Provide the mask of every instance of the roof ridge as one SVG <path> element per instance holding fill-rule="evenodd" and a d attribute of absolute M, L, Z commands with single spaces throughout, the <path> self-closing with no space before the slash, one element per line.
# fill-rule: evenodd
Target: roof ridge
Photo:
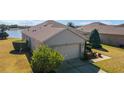
<path fill-rule="evenodd" d="M 75 28 L 76 29 L 69 27 L 65 28 L 69 31 L 70 31 L 75 34 L 84 39 L 84 40 L 88 40 L 88 39 L 85 35 L 84 37 L 84 32 Z M 82 33 L 77 32 L 79 33 L 75 33 L 78 31 L 83 32 L 83 35 L 80 34 Z M 74 30 L 76 31 L 72 31 L 72 29 Z"/>

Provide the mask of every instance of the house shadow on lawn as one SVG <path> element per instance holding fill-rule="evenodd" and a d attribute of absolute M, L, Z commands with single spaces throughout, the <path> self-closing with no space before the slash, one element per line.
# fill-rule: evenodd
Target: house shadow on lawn
<path fill-rule="evenodd" d="M 20 55 L 25 54 L 25 52 L 24 51 L 20 52 L 15 50 L 13 50 L 9 52 L 11 53 L 9 54 Z"/>
<path fill-rule="evenodd" d="M 14 50 L 13 50 L 9 52 L 10 54 L 17 55 L 24 55 L 22 54 L 26 55 L 27 58 L 29 63 L 31 62 L 31 59 L 32 53 L 31 53 L 27 51 L 21 51 L 21 52 Z"/>

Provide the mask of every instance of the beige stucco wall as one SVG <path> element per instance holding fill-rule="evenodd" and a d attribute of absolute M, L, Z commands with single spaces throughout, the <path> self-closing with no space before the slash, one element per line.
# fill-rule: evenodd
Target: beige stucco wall
<path fill-rule="evenodd" d="M 100 34 L 101 41 L 106 44 L 117 46 L 124 45 L 124 36 L 122 35 L 114 35 L 104 34 Z"/>
<path fill-rule="evenodd" d="M 41 44 L 38 40 L 31 38 L 31 49 L 33 50 L 39 47 L 42 43 Z"/>

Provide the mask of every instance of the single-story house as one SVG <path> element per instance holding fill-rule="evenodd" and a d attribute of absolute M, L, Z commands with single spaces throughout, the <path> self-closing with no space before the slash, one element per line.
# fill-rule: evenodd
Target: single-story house
<path fill-rule="evenodd" d="M 102 43 L 111 45 L 116 46 L 124 46 L 124 26 L 122 25 L 109 25 L 97 22 L 93 23 L 79 27 L 78 29 L 83 31 L 87 36 L 89 36 L 91 31 L 95 29 L 97 29 L 100 34 L 100 36 Z"/>
<path fill-rule="evenodd" d="M 55 21 L 49 20 L 47 21 L 45 21 L 45 22 L 35 26 L 30 27 L 32 28 L 25 29 L 22 33 L 22 38 L 29 41 L 27 42 L 30 42 L 29 45 L 32 50 L 33 50 L 40 46 L 38 45 L 44 44 L 51 48 L 52 48 L 60 53 L 64 56 L 65 60 L 67 60 L 75 58 L 83 57 L 84 49 L 85 45 L 85 41 L 88 39 L 83 35 L 82 31 L 80 31 L 76 29 L 69 27 L 66 26 L 62 24 Z"/>

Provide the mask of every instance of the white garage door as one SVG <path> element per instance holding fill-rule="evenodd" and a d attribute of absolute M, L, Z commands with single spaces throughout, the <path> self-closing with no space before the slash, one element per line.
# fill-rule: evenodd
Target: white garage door
<path fill-rule="evenodd" d="M 62 54 L 64 56 L 65 60 L 67 60 L 80 57 L 80 48 L 79 44 L 75 44 L 71 45 L 66 45 L 55 47 L 53 48 Z"/>

